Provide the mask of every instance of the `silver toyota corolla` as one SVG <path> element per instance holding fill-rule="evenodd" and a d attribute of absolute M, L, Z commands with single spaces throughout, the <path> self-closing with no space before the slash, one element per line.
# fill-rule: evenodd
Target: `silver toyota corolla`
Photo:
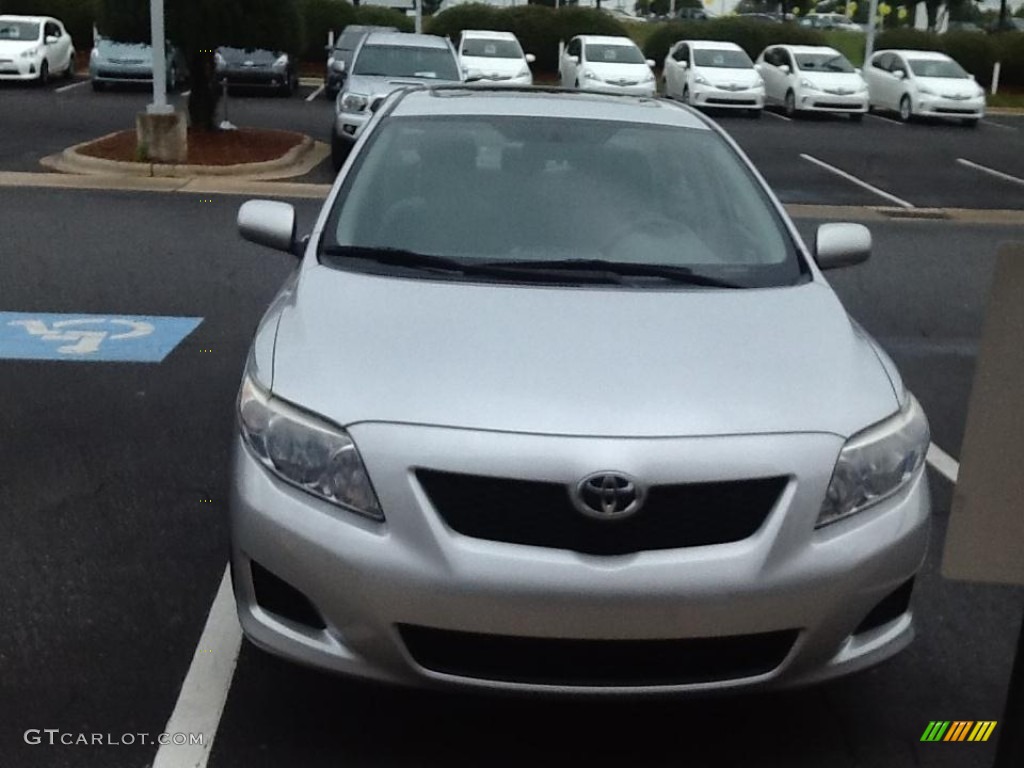
<path fill-rule="evenodd" d="M 367 125 L 307 241 L 296 239 L 294 211 L 282 202 L 248 201 L 238 215 L 243 237 L 302 257 L 256 332 L 238 400 L 238 431 L 231 510 L 233 584 L 243 631 L 255 645 L 298 662 L 382 681 L 576 693 L 656 693 L 803 684 L 864 668 L 897 652 L 913 638 L 910 591 L 927 546 L 931 503 L 923 464 L 929 440 L 927 420 L 884 351 L 847 315 L 821 271 L 865 260 L 871 237 L 859 224 L 825 224 L 809 249 L 759 175 L 727 135 L 692 109 L 664 100 L 554 91 L 452 87 L 403 90 L 386 98 Z"/>

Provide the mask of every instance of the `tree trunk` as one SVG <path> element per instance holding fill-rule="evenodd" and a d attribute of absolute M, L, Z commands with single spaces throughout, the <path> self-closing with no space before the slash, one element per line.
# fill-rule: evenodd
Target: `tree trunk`
<path fill-rule="evenodd" d="M 193 128 L 204 130 L 214 130 L 217 108 L 221 93 L 221 86 L 217 81 L 214 54 L 212 49 L 203 49 L 189 53 L 189 64 L 191 79 L 191 91 L 188 104 L 190 123 Z"/>
<path fill-rule="evenodd" d="M 940 2 L 937 0 L 933 2 L 926 2 L 927 22 L 929 31 L 935 31 L 937 24 L 937 20 Z"/>

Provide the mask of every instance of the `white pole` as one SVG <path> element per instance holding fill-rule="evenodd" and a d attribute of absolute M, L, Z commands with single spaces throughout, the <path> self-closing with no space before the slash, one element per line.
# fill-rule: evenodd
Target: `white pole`
<path fill-rule="evenodd" d="M 418 35 L 422 33 L 422 0 L 414 0 L 415 4 L 415 31 Z"/>
<path fill-rule="evenodd" d="M 153 103 L 147 106 L 147 114 L 164 114 L 173 112 L 173 107 L 168 105 L 166 97 L 166 60 L 164 18 L 164 0 L 150 0 L 153 88 Z"/>
<path fill-rule="evenodd" d="M 996 61 L 993 66 L 991 89 L 991 94 L 994 95 L 997 93 L 998 89 L 1001 67 L 1001 62 Z"/>
<path fill-rule="evenodd" d="M 864 59 L 864 66 L 867 66 L 868 60 L 871 56 L 873 52 L 876 26 L 876 20 L 878 9 L 878 0 L 871 0 L 869 10 L 868 26 L 867 28 Z"/>

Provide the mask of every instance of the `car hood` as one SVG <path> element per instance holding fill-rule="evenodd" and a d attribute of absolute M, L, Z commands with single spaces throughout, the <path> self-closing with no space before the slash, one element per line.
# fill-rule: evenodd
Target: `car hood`
<path fill-rule="evenodd" d="M 400 88 L 428 84 L 450 84 L 459 81 L 429 78 L 376 76 L 358 75 L 353 74 L 346 79 L 345 91 L 353 93 L 365 94 L 372 99 L 381 96 L 385 96 Z"/>
<path fill-rule="evenodd" d="M 734 84 L 750 88 L 760 79 L 760 75 L 753 67 L 739 68 L 705 67 L 694 67 L 695 73 L 699 73 L 715 86 L 726 86 Z"/>
<path fill-rule="evenodd" d="M 964 97 L 973 98 L 979 95 L 979 85 L 972 79 L 925 77 L 916 77 L 915 81 L 918 87 L 926 87 L 935 93 L 949 97 Z"/>
<path fill-rule="evenodd" d="M 588 436 L 677 436 L 826 431 L 846 437 L 898 409 L 894 386 L 867 336 L 851 322 L 832 290 L 819 282 L 791 288 L 743 290 L 641 290 L 480 284 L 374 276 L 309 265 L 271 311 L 278 314 L 272 385 L 274 394 L 344 426 L 367 421 L 412 423 L 485 430 Z"/>
<path fill-rule="evenodd" d="M 807 79 L 820 89 L 842 89 L 854 92 L 867 88 L 865 82 L 859 74 L 853 73 L 810 72 L 802 70 L 798 73 L 800 79 Z"/>
<path fill-rule="evenodd" d="M 493 79 L 499 77 L 515 77 L 527 66 L 525 60 L 521 58 L 505 58 L 462 56 L 461 61 L 462 66 L 471 72 L 475 71 L 485 78 Z"/>
<path fill-rule="evenodd" d="M 41 45 L 41 41 L 37 40 L 32 41 L 18 40 L 0 40 L 0 57 L 10 58 L 19 54 L 24 51 Z"/>
<path fill-rule="evenodd" d="M 584 68 L 592 71 L 604 80 L 609 81 L 621 79 L 643 82 L 651 73 L 651 69 L 644 63 L 633 64 L 613 63 L 599 63 L 586 62 Z"/>

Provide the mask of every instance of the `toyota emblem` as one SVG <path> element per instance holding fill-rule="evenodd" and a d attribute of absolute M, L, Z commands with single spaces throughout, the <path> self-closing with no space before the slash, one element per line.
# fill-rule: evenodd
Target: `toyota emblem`
<path fill-rule="evenodd" d="M 575 505 L 580 512 L 592 518 L 600 520 L 621 520 L 636 514 L 640 509 L 644 500 L 644 494 L 641 486 L 632 478 L 622 473 L 605 471 L 594 473 L 584 478 L 577 484 L 574 500 Z"/>

